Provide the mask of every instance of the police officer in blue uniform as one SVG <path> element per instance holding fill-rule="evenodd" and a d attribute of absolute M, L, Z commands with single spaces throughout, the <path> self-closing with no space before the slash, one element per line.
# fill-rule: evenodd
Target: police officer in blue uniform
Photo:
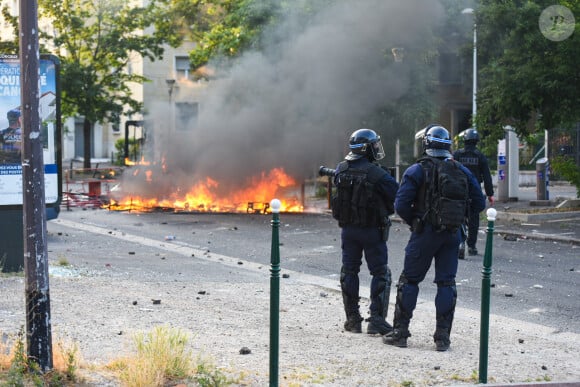
<path fill-rule="evenodd" d="M 21 154 L 22 136 L 20 120 L 21 114 L 20 109 L 13 109 L 7 112 L 7 117 L 9 125 L 6 129 L 0 130 L 0 152 L 1 150 L 0 161 L 3 163 L 15 163 L 20 162 Z"/>
<path fill-rule="evenodd" d="M 384 335 L 393 329 L 386 321 L 391 283 L 391 274 L 388 264 L 387 240 L 390 221 L 387 216 L 393 212 L 393 205 L 398 187 L 398 184 L 388 171 L 378 165 L 377 161 L 382 159 L 385 155 L 380 138 L 375 131 L 368 129 L 359 129 L 352 133 L 349 142 L 350 151 L 336 169 L 334 180 L 337 191 L 332 203 L 333 215 L 339 222 L 341 233 L 342 263 L 340 281 L 347 321 L 344 325 L 345 330 L 355 333 L 362 333 L 361 323 L 363 319 L 359 311 L 359 275 L 363 253 L 372 278 L 370 289 L 370 316 L 368 320 L 367 333 Z"/>
<path fill-rule="evenodd" d="M 435 299 L 436 315 L 436 328 L 434 336 L 437 351 L 446 351 L 450 345 L 450 334 L 457 296 L 455 280 L 458 266 L 458 251 L 461 235 L 461 230 L 439 230 L 429 223 L 429 217 L 424 216 L 426 211 L 426 191 L 433 182 L 428 181 L 422 164 L 418 161 L 405 171 L 395 202 L 395 208 L 400 217 L 413 229 L 405 251 L 404 267 L 397 285 L 397 294 L 393 326 L 393 331 L 382 338 L 384 343 L 400 347 L 407 347 L 407 338 L 411 336 L 409 326 L 416 304 L 419 291 L 419 285 L 424 279 L 434 258 L 435 264 L 435 276 L 434 281 L 437 285 L 437 294 Z M 450 152 L 451 142 L 448 131 L 440 125 L 430 125 L 425 130 L 423 141 L 424 155 L 448 162 L 453 162 Z M 479 213 L 485 206 L 485 199 L 477 182 L 467 168 L 458 163 L 457 164 L 466 175 L 470 201 L 468 202 L 471 210 Z"/>
<path fill-rule="evenodd" d="M 494 193 L 491 174 L 487 159 L 477 148 L 477 144 L 479 141 L 479 134 L 476 129 L 470 128 L 465 131 L 464 138 L 464 148 L 458 150 L 454 152 L 454 159 L 460 162 L 469 169 L 477 180 L 480 185 L 483 181 L 485 193 L 489 201 L 490 205 L 494 205 Z M 468 253 L 470 256 L 477 255 L 478 251 L 476 247 L 477 238 L 480 220 L 480 212 L 470 212 L 468 219 L 468 228 L 467 239 Z M 459 258 L 464 260 L 465 254 L 465 245 L 461 243 L 459 253 Z"/>

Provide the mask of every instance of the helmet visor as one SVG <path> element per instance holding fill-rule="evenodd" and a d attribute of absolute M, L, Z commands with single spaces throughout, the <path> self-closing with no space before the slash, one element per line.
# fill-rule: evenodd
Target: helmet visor
<path fill-rule="evenodd" d="M 380 137 L 379 135 L 377 141 L 371 144 L 373 157 L 376 160 L 380 160 L 384 158 L 385 157 L 385 153 L 382 144 Z"/>

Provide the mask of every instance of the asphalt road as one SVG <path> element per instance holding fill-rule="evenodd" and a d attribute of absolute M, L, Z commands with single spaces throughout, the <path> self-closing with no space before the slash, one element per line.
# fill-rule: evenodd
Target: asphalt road
<path fill-rule="evenodd" d="M 113 265 L 128 275 L 153 277 L 159 280 L 188 281 L 197 269 L 219 281 L 244 281 L 244 269 L 261 270 L 268 276 L 271 259 L 272 215 L 252 214 L 184 213 L 157 212 L 144 214 L 75 208 L 72 212 L 63 210 L 58 219 L 49 222 L 47 243 L 51 262 L 64 259 L 75 266 L 98 270 Z M 562 243 L 529 239 L 512 241 L 494 236 L 491 299 L 491 313 L 553 327 L 556 332 L 563 331 L 580 332 L 580 247 Z M 322 283 L 335 283 L 338 290 L 338 274 L 340 270 L 340 230 L 329 214 L 284 214 L 280 215 L 280 241 L 281 273 L 292 276 L 295 272 L 308 274 L 320 279 Z M 478 244 L 480 255 L 460 261 L 457 278 L 459 307 L 476 310 L 480 308 L 482 257 L 485 245 L 484 234 L 480 232 Z M 402 269 L 403 253 L 409 234 L 407 227 L 395 222 L 389 242 L 389 262 L 395 283 Z M 420 288 L 420 299 L 424 302 L 433 302 L 436 286 L 432 282 L 433 275 L 431 271 Z M 364 267 L 361 273 L 361 284 L 367 287 L 371 280 Z M 190 259 L 184 259 L 181 249 L 190 252 Z M 392 321 L 392 309 L 388 318 Z"/>

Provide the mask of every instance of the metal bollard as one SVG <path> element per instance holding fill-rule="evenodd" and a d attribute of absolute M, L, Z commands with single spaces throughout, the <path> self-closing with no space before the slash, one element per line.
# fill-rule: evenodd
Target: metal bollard
<path fill-rule="evenodd" d="M 271 260 L 270 299 L 270 350 L 269 387 L 278 386 L 279 342 L 279 315 L 280 285 L 280 264 L 279 241 L 279 213 L 281 206 L 281 202 L 277 199 L 273 199 L 270 203 L 270 207 L 273 215 L 272 226 Z"/>
<path fill-rule="evenodd" d="M 487 383 L 488 355 L 489 332 L 490 299 L 492 256 L 493 233 L 497 212 L 494 208 L 489 208 L 486 213 L 488 220 L 486 243 L 483 263 L 482 276 L 481 316 L 480 335 L 480 348 L 479 371 L 479 383 Z"/>

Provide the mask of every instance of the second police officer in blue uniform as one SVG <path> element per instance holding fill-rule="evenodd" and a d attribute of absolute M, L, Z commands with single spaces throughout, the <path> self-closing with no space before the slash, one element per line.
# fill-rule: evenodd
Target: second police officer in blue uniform
<path fill-rule="evenodd" d="M 453 156 L 455 160 L 460 162 L 469 169 L 477 180 L 480 185 L 483 181 L 485 193 L 492 207 L 494 203 L 494 193 L 491 174 L 487 159 L 477 148 L 477 144 L 480 140 L 479 135 L 476 129 L 471 128 L 466 130 L 464 137 L 465 148 L 455 151 Z M 471 212 L 469 214 L 467 239 L 468 255 L 477 255 L 478 251 L 476 247 L 477 238 L 479 227 L 479 212 L 475 213 Z M 465 243 L 460 244 L 459 256 L 460 260 L 465 258 Z"/>
<path fill-rule="evenodd" d="M 458 266 L 458 251 L 461 239 L 461 230 L 455 227 L 442 227 L 429 215 L 431 204 L 428 192 L 432 192 L 435 183 L 432 169 L 425 166 L 430 164 L 449 163 L 455 166 L 457 176 L 463 179 L 464 203 L 461 216 L 465 217 L 466 205 L 471 211 L 479 213 L 485 206 L 485 200 L 479 184 L 467 168 L 453 160 L 450 152 L 451 142 L 448 131 L 440 125 L 430 125 L 425 130 L 423 141 L 424 154 L 430 163 L 426 164 L 420 160 L 405 171 L 396 197 L 395 208 L 400 217 L 413 229 L 405 251 L 404 266 L 397 285 L 397 292 L 393 326 L 393 331 L 382 338 L 384 343 L 400 347 L 407 347 L 407 338 L 411 336 L 409 326 L 417 301 L 419 290 L 419 285 L 424 279 L 434 258 L 435 266 L 435 276 L 434 281 L 437 285 L 437 293 L 435 298 L 436 318 L 436 326 L 434 339 L 437 351 L 446 351 L 450 345 L 450 336 L 457 296 L 455 280 Z M 460 219 L 457 223 L 461 225 L 464 219 Z"/>
<path fill-rule="evenodd" d="M 366 333 L 384 335 L 393 329 L 386 321 L 391 285 L 391 274 L 388 264 L 387 240 L 390 223 L 388 215 L 394 212 L 393 205 L 398 187 L 396 180 L 376 162 L 385 156 L 380 138 L 375 131 L 368 129 L 359 129 L 352 133 L 349 142 L 350 151 L 342 162 L 338 164 L 335 172 L 334 181 L 337 191 L 332 203 L 333 217 L 338 220 L 341 231 L 342 262 L 340 282 L 347 321 L 344 325 L 345 330 L 360 334 L 362 318 L 359 309 L 359 274 L 362 263 L 363 251 L 367 266 L 372 277 L 370 288 L 370 316 Z"/>

